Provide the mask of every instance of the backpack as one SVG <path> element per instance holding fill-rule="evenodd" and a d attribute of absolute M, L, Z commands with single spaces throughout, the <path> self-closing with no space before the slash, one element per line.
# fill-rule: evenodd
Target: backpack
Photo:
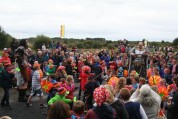
<path fill-rule="evenodd" d="M 121 53 L 125 53 L 126 51 L 126 49 L 123 44 L 121 47 Z"/>
<path fill-rule="evenodd" d="M 84 116 L 79 117 L 73 114 L 71 115 L 71 119 L 84 119 Z"/>

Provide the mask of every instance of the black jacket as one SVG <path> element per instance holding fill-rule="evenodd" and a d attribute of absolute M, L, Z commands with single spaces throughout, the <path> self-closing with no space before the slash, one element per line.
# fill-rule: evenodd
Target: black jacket
<path fill-rule="evenodd" d="M 0 86 L 3 87 L 10 88 L 11 86 L 13 75 L 14 74 L 10 74 L 7 70 L 3 69 L 1 75 L 0 73 L 1 77 L 0 82 Z"/>
<path fill-rule="evenodd" d="M 167 111 L 168 109 L 167 114 L 167 119 L 178 119 L 178 113 L 177 115 L 178 111 L 178 91 L 177 89 L 173 96 L 172 103 L 170 106 L 166 106 Z"/>
<path fill-rule="evenodd" d="M 127 111 L 124 106 L 123 102 L 122 101 L 118 99 L 119 100 L 117 100 L 110 105 L 111 107 L 115 109 L 116 113 L 116 119 L 129 119 L 129 117 Z"/>

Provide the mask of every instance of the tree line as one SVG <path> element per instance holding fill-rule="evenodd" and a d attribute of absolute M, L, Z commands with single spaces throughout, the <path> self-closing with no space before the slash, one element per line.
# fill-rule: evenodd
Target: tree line
<path fill-rule="evenodd" d="M 27 39 L 33 49 L 40 49 L 43 44 L 48 45 L 49 45 L 53 42 L 60 42 L 67 45 L 67 47 L 72 48 L 70 47 L 75 46 L 80 49 L 102 49 L 100 48 L 114 49 L 118 47 L 119 42 L 117 41 L 107 40 L 104 38 L 91 38 L 81 39 L 67 38 L 63 38 L 57 37 L 51 38 L 44 35 L 39 35 L 35 37 L 27 38 Z M 1 26 L 0 28 L 0 49 L 3 49 L 5 47 L 9 47 L 10 45 L 10 44 L 14 38 L 9 34 L 5 32 L 2 28 Z M 154 42 L 156 41 L 150 42 L 147 44 L 150 46 L 160 47 L 169 46 L 173 46 L 178 49 L 178 38 L 176 38 L 172 41 L 174 42 L 168 42 L 163 40 L 160 42 Z M 139 40 L 137 41 L 128 41 L 128 44 L 132 47 L 138 44 Z M 19 40 L 21 40 L 20 38 Z"/>

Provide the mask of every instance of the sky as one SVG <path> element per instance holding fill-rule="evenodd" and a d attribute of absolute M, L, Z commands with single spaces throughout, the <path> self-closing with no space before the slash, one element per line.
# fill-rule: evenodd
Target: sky
<path fill-rule="evenodd" d="M 141 41 L 142 39 L 146 39 L 150 41 L 173 41 L 178 35 L 178 0 L 0 0 L 0 25 L 5 31 L 11 35 L 16 38 L 24 38 L 35 37 L 42 34 L 51 37 L 60 37 L 60 26 L 65 24 L 65 38 L 104 38 L 108 40 L 118 40 L 123 39 Z"/>

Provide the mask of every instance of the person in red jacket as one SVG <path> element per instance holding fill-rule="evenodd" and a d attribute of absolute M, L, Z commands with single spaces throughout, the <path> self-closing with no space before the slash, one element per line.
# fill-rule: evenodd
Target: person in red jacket
<path fill-rule="evenodd" d="M 85 91 L 85 89 L 86 91 L 85 86 L 88 80 L 89 75 L 90 77 L 91 68 L 88 66 L 83 66 L 79 77 L 80 83 L 80 89 L 79 94 L 79 98 L 80 100 L 81 92 L 81 91 Z"/>

